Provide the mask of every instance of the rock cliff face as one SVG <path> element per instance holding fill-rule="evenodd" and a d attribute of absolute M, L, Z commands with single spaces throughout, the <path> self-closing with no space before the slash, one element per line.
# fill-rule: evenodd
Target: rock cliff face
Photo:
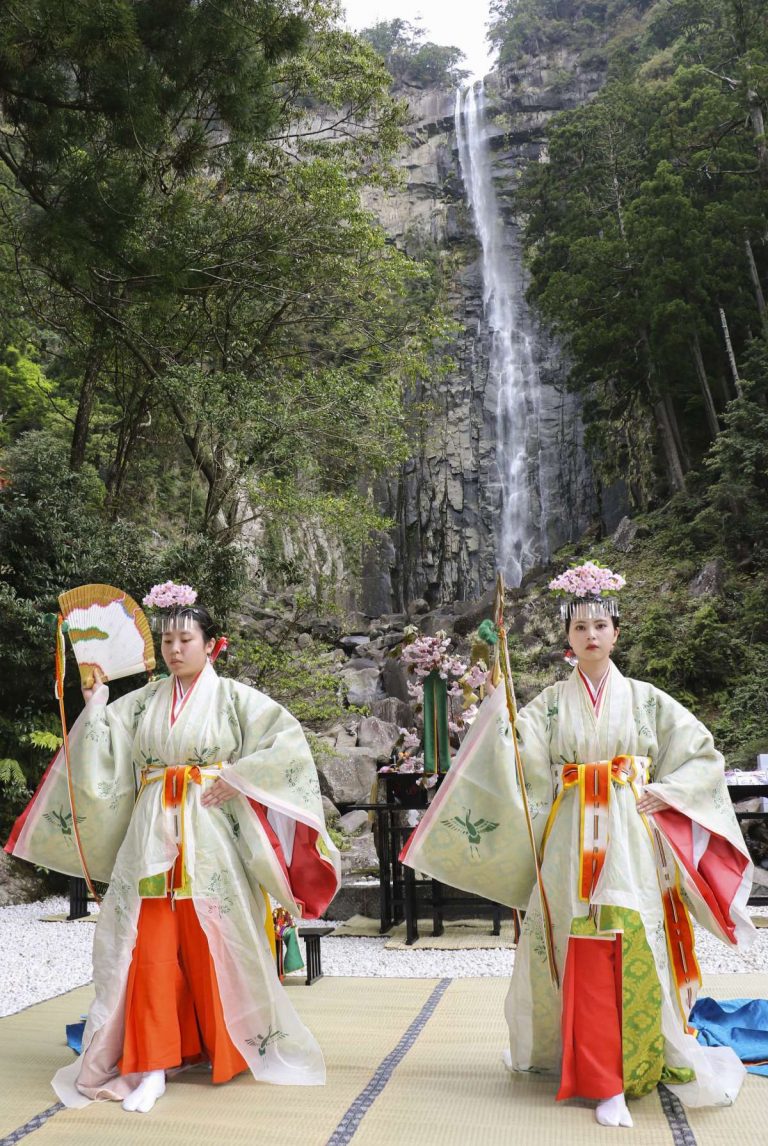
<path fill-rule="evenodd" d="M 428 401 L 428 411 L 415 438 L 413 455 L 396 476 L 376 490 L 380 504 L 397 523 L 389 538 L 381 537 L 372 548 L 363 576 L 362 609 L 370 614 L 405 607 L 414 598 L 425 598 L 431 606 L 480 596 L 495 578 L 499 491 L 496 445 L 497 384 L 489 368 L 490 339 L 483 304 L 481 253 L 463 185 L 455 127 L 456 92 L 435 89 L 407 95 L 411 113 L 409 144 L 401 159 L 406 184 L 398 194 L 372 196 L 368 202 L 396 243 L 412 251 L 428 242 L 437 250 L 444 270 L 447 306 L 459 329 L 447 352 L 455 365 L 414 398 Z M 519 71 L 488 76 L 486 87 L 495 187 L 503 219 L 504 246 L 524 290 L 519 218 L 515 213 L 513 191 L 525 165 L 545 157 L 547 122 L 553 113 L 587 100 L 601 87 L 603 75 L 582 73 L 564 50 L 545 59 L 527 59 Z M 540 379 L 540 435 L 537 464 L 549 494 L 542 508 L 542 556 L 569 539 L 580 535 L 601 515 L 609 528 L 621 517 L 621 497 L 599 498 L 584 453 L 577 407 L 564 385 L 566 371 L 561 354 L 521 298 L 522 321 L 532 341 Z"/>

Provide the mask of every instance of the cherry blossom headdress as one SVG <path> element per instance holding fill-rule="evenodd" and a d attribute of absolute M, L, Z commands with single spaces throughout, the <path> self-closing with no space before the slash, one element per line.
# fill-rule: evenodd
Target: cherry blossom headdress
<path fill-rule="evenodd" d="M 194 605 L 197 599 L 197 592 L 190 585 L 178 584 L 170 581 L 155 585 L 143 599 L 142 603 L 150 612 L 150 624 L 154 632 L 162 633 L 172 629 L 192 630 L 198 619 L 195 615 Z"/>
<path fill-rule="evenodd" d="M 619 607 L 616 595 L 626 584 L 625 579 L 619 574 L 593 561 L 589 561 L 572 567 L 549 582 L 549 589 L 560 598 L 560 612 L 564 620 L 576 619 L 581 620 L 607 615 L 615 617 L 619 617 Z"/>
<path fill-rule="evenodd" d="M 155 585 L 143 599 L 142 603 L 150 612 L 150 624 L 153 630 L 161 634 L 172 630 L 193 631 L 196 623 L 204 628 L 206 624 L 210 624 L 210 618 L 206 611 L 196 605 L 197 593 L 191 586 L 168 581 L 164 583 Z M 229 642 L 227 636 L 219 636 L 209 656 L 210 662 L 214 663 L 221 653 L 227 649 Z"/>

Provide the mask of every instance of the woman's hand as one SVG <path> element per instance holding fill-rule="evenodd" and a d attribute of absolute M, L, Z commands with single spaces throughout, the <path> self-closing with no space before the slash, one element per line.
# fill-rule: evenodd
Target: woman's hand
<path fill-rule="evenodd" d="M 201 804 L 205 807 L 218 807 L 239 794 L 237 789 L 232 786 L 219 776 L 214 781 L 212 785 L 204 792 L 201 798 Z"/>
<path fill-rule="evenodd" d="M 497 686 L 493 681 L 493 673 L 491 669 L 486 673 L 485 680 L 485 690 L 487 695 L 490 696 L 495 690 Z"/>
<path fill-rule="evenodd" d="M 646 815 L 664 811 L 668 809 L 669 805 L 654 793 L 645 791 L 637 802 L 637 807 L 638 811 Z"/>
<path fill-rule="evenodd" d="M 94 682 L 91 688 L 86 689 L 84 686 L 81 691 L 86 704 L 89 702 L 94 694 L 101 685 L 106 683 L 104 678 L 99 668 L 94 666 L 93 672 Z"/>

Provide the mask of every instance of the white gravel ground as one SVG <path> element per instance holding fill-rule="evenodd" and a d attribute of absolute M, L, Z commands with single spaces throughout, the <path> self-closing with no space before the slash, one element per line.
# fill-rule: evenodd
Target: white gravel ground
<path fill-rule="evenodd" d="M 94 924 L 87 922 L 40 922 L 40 916 L 66 913 L 69 901 L 61 896 L 40 902 L 0 908 L 0 1015 L 7 1015 L 86 983 L 91 979 L 91 949 Z M 508 976 L 512 970 L 513 952 L 507 949 L 455 951 L 419 950 L 385 950 L 386 938 L 327 938 L 322 939 L 322 966 L 325 974 L 336 976 L 415 978 Z M 756 941 L 747 953 L 732 952 L 707 932 L 697 928 L 697 951 L 702 971 L 711 973 L 768 972 L 768 927 L 758 929 Z M 751 915 L 768 915 L 768 907 L 750 908 Z"/>

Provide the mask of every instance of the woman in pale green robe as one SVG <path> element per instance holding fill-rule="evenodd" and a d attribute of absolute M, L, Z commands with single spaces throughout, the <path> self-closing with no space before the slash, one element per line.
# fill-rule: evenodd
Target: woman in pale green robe
<path fill-rule="evenodd" d="M 258 690 L 219 676 L 202 654 L 203 667 L 179 705 L 175 705 L 176 675 L 149 684 L 107 705 L 107 687 L 96 687 L 69 735 L 77 823 L 91 878 L 110 883 L 99 913 L 93 952 L 95 999 L 88 1016 L 81 1057 L 57 1073 L 53 1087 L 66 1106 L 80 1106 L 95 1098 L 130 1099 L 142 1077 L 117 1073 L 123 1045 L 125 997 L 142 898 L 167 895 L 167 874 L 174 868 L 183 838 L 184 887 L 172 894 L 191 898 L 212 955 L 227 1031 L 257 1080 L 281 1084 L 322 1085 L 326 1073 L 320 1048 L 299 1018 L 280 983 L 265 927 L 266 893 L 297 917 L 320 915 L 334 895 L 339 883 L 339 854 L 327 833 L 315 765 L 300 725 L 286 710 Z M 74 877 L 82 874 L 73 834 L 64 756 L 58 753 L 29 806 L 16 825 L 6 848 L 18 857 Z M 173 813 L 163 805 L 162 770 L 179 765 L 191 766 L 181 808 Z"/>
<path fill-rule="evenodd" d="M 725 785 L 723 760 L 706 728 L 676 700 L 648 683 L 626 679 L 609 660 L 597 710 L 578 666 L 566 680 L 548 687 L 516 716 L 517 735 L 538 863 L 549 914 L 549 927 L 542 903 L 516 766 L 512 724 L 504 686 L 483 700 L 477 717 L 433 804 L 402 853 L 404 863 L 447 884 L 526 911 L 506 1008 L 511 1045 L 506 1064 L 515 1071 L 558 1072 L 562 1063 L 563 987 L 569 944 L 574 937 L 622 937 L 623 958 L 621 1041 L 624 1095 L 641 1096 L 662 1080 L 688 1105 L 728 1105 L 735 1099 L 746 1071 L 731 1048 L 701 1047 L 686 1023 L 700 980 L 695 961 L 676 971 L 679 942 L 672 949 L 662 892 L 676 887 L 678 900 L 701 924 L 729 945 L 750 943 L 755 932 L 746 910 L 752 867 Z M 566 767 L 622 757 L 634 757 L 632 782 L 611 780 L 601 844 L 605 857 L 597 882 L 583 898 L 581 861 L 586 821 L 578 783 L 563 785 Z M 632 1125 L 621 1094 L 610 1124 Z M 584 647 L 581 668 L 593 653 Z"/>

